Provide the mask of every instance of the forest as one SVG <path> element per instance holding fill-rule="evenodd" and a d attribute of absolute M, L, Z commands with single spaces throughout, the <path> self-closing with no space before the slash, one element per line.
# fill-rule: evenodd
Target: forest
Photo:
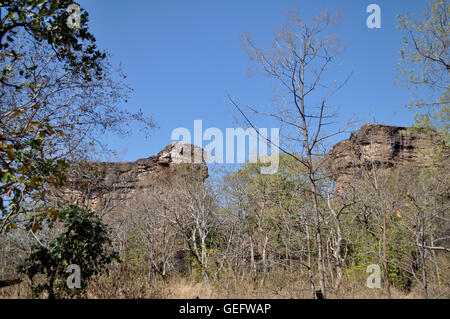
<path fill-rule="evenodd" d="M 195 152 L 195 147 L 181 151 L 171 144 L 156 156 L 134 162 L 107 162 L 98 160 L 117 151 L 101 139 L 106 134 L 117 134 L 131 139 L 134 128 L 149 136 L 159 127 L 154 117 L 158 110 L 132 110 L 123 106 L 133 93 L 124 72 L 112 64 L 109 53 L 98 47 L 89 25 L 89 14 L 73 0 L 0 0 L 0 298 L 39 298 L 153 298 L 261 298 L 308 299 L 381 298 L 446 299 L 450 297 L 450 235 L 449 60 L 448 42 L 450 8 L 447 0 L 424 1 L 423 13 L 397 12 L 397 27 L 403 36 L 397 52 L 400 57 L 397 66 L 399 82 L 410 90 L 412 99 L 403 103 L 415 113 L 413 127 L 363 123 L 357 131 L 348 124 L 336 125 L 338 109 L 332 98 L 353 78 L 351 73 L 338 80 L 334 75 L 345 46 L 334 33 L 342 14 L 324 9 L 311 19 L 294 10 L 286 14 L 285 23 L 274 32 L 270 46 L 261 45 L 250 33 L 242 33 L 241 43 L 252 65 L 279 90 L 272 107 L 240 103 L 240 96 L 224 95 L 239 124 L 246 129 L 258 128 L 258 120 L 274 122 L 280 129 L 279 144 L 260 133 L 257 138 L 278 149 L 277 153 L 237 166 L 209 163 L 178 163 L 174 158 Z M 279 167 L 272 175 L 261 172 L 274 155 Z M 340 143 L 335 143 L 334 136 L 345 136 Z"/>

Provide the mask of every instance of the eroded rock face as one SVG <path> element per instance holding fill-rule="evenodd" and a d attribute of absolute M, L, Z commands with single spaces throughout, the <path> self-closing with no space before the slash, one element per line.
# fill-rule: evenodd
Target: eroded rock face
<path fill-rule="evenodd" d="M 137 190 L 151 189 L 161 179 L 170 180 L 173 176 L 183 174 L 196 175 L 205 180 L 209 174 L 205 161 L 205 153 L 203 149 L 189 144 L 174 142 L 167 146 L 155 156 L 151 156 L 134 162 L 87 162 L 74 165 L 68 177 L 68 181 L 64 187 L 54 192 L 53 195 L 67 202 L 73 203 L 94 209 L 101 205 L 126 205 L 127 201 L 132 199 Z"/>
<path fill-rule="evenodd" d="M 124 246 L 123 238 L 133 233 L 140 223 L 151 228 L 157 238 L 167 230 L 165 220 L 172 202 L 177 200 L 175 195 L 179 193 L 194 179 L 197 186 L 202 184 L 208 176 L 208 171 L 205 161 L 206 155 L 203 149 L 189 144 L 173 142 L 160 151 L 157 155 L 131 162 L 92 162 L 78 163 L 72 166 L 68 176 L 68 180 L 64 187 L 50 190 L 49 194 L 56 205 L 64 207 L 68 204 L 75 204 L 89 209 L 96 212 L 112 229 L 119 248 Z M 171 250 L 164 253 L 172 254 L 171 261 L 174 270 L 183 273 L 190 272 L 189 249 L 183 234 L 171 233 Z"/>
<path fill-rule="evenodd" d="M 335 145 L 328 155 L 328 170 L 336 181 L 337 188 L 342 187 L 346 183 L 350 182 L 353 176 L 362 169 L 366 169 L 370 171 L 375 167 L 379 169 L 386 170 L 394 167 L 411 164 L 420 166 L 429 164 L 431 153 L 431 142 L 436 140 L 436 133 L 427 129 L 412 129 L 403 127 L 369 124 L 362 125 L 360 130 L 352 133 L 349 139 L 341 141 Z"/>

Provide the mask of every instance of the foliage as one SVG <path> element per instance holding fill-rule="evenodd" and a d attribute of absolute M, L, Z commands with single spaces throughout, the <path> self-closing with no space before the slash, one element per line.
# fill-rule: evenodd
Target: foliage
<path fill-rule="evenodd" d="M 449 73 L 450 69 L 449 50 L 449 39 L 450 25 L 448 19 L 450 8 L 447 0 L 434 0 L 429 2 L 424 11 L 422 19 L 415 19 L 413 13 L 406 15 L 398 15 L 399 28 L 403 31 L 403 47 L 400 52 L 402 57 L 398 65 L 405 78 L 406 82 L 414 91 L 418 92 L 410 104 L 410 108 L 418 110 L 416 117 L 418 126 L 439 127 L 448 139 L 450 120 L 450 90 Z"/>
<path fill-rule="evenodd" d="M 70 28 L 67 23 L 69 16 L 68 7 L 76 2 L 72 0 L 2 0 L 0 8 L 1 12 L 0 29 L 0 50 L 3 59 L 7 56 L 14 60 L 20 58 L 20 53 L 13 50 L 9 52 L 5 51 L 17 40 L 16 37 L 21 31 L 25 31 L 33 37 L 36 41 L 40 42 L 44 41 L 51 46 L 61 60 L 65 62 L 65 69 L 74 72 L 81 72 L 88 81 L 92 78 L 92 69 L 95 76 L 101 76 L 103 71 L 99 62 L 106 57 L 105 53 L 98 50 L 95 44 L 96 40 L 94 36 L 88 31 L 88 13 L 81 9 L 80 14 L 80 23 L 79 28 Z M 4 67 L 1 71 L 0 83 L 8 84 L 7 75 L 11 70 Z"/>
<path fill-rule="evenodd" d="M 104 153 L 108 150 L 97 138 L 108 131 L 124 135 L 129 132 L 129 121 L 136 121 L 142 124 L 142 128 L 148 135 L 148 130 L 154 127 L 154 123 L 140 111 L 134 113 L 118 108 L 119 104 L 126 102 L 131 89 L 123 82 L 123 75 L 115 76 L 107 55 L 96 48 L 95 39 L 88 31 L 88 14 L 81 9 L 80 28 L 69 28 L 67 24 L 69 13 L 65 10 L 75 1 L 67 0 L 22 0 L 18 1 L 1 1 L 0 12 L 0 178 L 0 232 L 16 227 L 17 218 L 39 202 L 45 200 L 48 186 L 62 186 L 70 162 L 75 162 L 92 154 L 100 147 Z"/>
<path fill-rule="evenodd" d="M 5 217 L 0 225 L 0 232 L 4 230 L 7 232 L 12 228 L 17 228 L 16 223 L 9 223 L 9 219 L 12 215 L 16 215 L 24 209 L 21 204 L 25 199 L 31 204 L 35 204 L 44 199 L 46 185 L 61 186 L 65 181 L 67 164 L 65 160 L 61 159 L 47 159 L 43 156 L 44 138 L 55 133 L 50 126 L 44 127 L 39 123 L 31 123 L 28 131 L 34 130 L 37 133 L 35 138 L 24 139 L 15 141 L 7 138 L 0 131 L 0 154 L 2 171 L 0 173 L 1 180 L 0 189 L 0 194 L 6 194 L 0 197 L 0 211 Z"/>
<path fill-rule="evenodd" d="M 107 228 L 93 212 L 87 211 L 75 206 L 71 205 L 68 209 L 58 212 L 55 218 L 62 223 L 64 230 L 54 240 L 49 243 L 48 247 L 40 245 L 34 245 L 30 254 L 23 264 L 19 266 L 19 272 L 27 275 L 31 279 L 39 274 L 44 274 L 46 278 L 46 282 L 42 284 L 38 284 L 34 289 L 34 293 L 37 295 L 44 291 L 48 292 L 49 298 L 53 298 L 61 296 L 65 293 L 70 296 L 80 295 L 86 290 L 90 278 L 100 273 L 104 270 L 106 265 L 110 263 L 114 260 L 119 260 L 117 253 L 110 251 L 111 241 L 108 236 Z M 72 264 L 78 265 L 81 270 L 81 289 L 71 289 L 66 286 L 67 271 L 67 267 Z M 51 228 L 55 227 L 55 222 L 51 219 L 47 225 Z"/>
<path fill-rule="evenodd" d="M 427 287 L 422 283 L 430 278 L 424 278 L 425 274 L 434 272 L 438 265 L 434 264 L 435 248 L 445 241 L 448 224 L 448 173 L 445 168 L 411 167 L 400 167 L 387 172 L 379 171 L 371 174 L 363 173 L 358 180 L 354 180 L 340 200 L 354 202 L 348 209 L 348 213 L 343 220 L 347 239 L 349 243 L 349 268 L 364 267 L 370 264 L 381 264 L 383 259 L 382 252 L 383 228 L 382 215 L 386 214 L 386 259 L 389 282 L 397 288 L 407 291 L 416 283 L 426 291 Z"/>

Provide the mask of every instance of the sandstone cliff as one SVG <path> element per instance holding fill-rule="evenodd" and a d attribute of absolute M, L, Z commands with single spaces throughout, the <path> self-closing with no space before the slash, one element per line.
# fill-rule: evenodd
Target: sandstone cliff
<path fill-rule="evenodd" d="M 360 130 L 352 133 L 349 138 L 340 142 L 335 145 L 328 155 L 328 169 L 336 181 L 338 187 L 351 180 L 354 175 L 362 169 L 370 171 L 375 167 L 384 170 L 388 170 L 394 167 L 408 165 L 425 165 L 429 164 L 432 145 L 437 136 L 434 131 L 426 129 L 413 129 L 404 127 L 369 124 L 362 125 Z"/>
<path fill-rule="evenodd" d="M 175 175 L 200 176 L 204 180 L 208 175 L 204 150 L 189 144 L 175 142 L 170 144 L 155 156 L 150 157 L 132 162 L 94 162 L 80 163 L 74 166 L 69 176 L 68 182 L 63 189 L 59 190 L 57 196 L 65 201 L 85 206 L 94 209 L 100 206 L 126 204 L 138 190 L 149 190 L 163 179 L 166 185 L 171 185 L 170 181 Z M 403 165 L 425 165 L 430 161 L 431 147 L 431 142 L 436 140 L 436 132 L 425 129 L 412 129 L 404 127 L 370 124 L 362 125 L 360 130 L 352 133 L 349 138 L 336 144 L 328 155 L 327 170 L 336 181 L 337 187 L 351 181 L 354 175 L 364 169 L 370 171 L 375 167 L 384 170 Z"/>
<path fill-rule="evenodd" d="M 197 176 L 205 180 L 209 174 L 205 161 L 205 152 L 200 148 L 189 144 L 174 142 L 167 146 L 155 156 L 152 156 L 132 162 L 89 162 L 79 163 L 73 166 L 68 177 L 68 181 L 64 187 L 52 193 L 60 201 L 74 203 L 94 209 L 103 206 L 122 205 L 132 199 L 137 190 L 145 190 L 151 188 L 162 179 L 170 183 L 171 178 L 182 175 L 191 176 Z"/>

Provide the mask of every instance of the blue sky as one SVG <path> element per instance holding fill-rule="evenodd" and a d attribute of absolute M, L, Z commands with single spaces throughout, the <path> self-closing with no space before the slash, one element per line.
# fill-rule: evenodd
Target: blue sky
<path fill-rule="evenodd" d="M 236 127 L 227 97 L 227 92 L 241 102 L 256 105 L 269 105 L 272 94 L 270 82 L 262 76 L 248 78 L 247 71 L 252 65 L 241 46 L 240 35 L 244 32 L 250 32 L 258 44 L 269 44 L 273 37 L 274 29 L 285 21 L 284 12 L 294 9 L 299 9 L 301 16 L 308 18 L 318 13 L 321 8 L 335 9 L 344 8 L 341 25 L 337 32 L 343 42 L 349 46 L 341 59 L 347 61 L 337 74 L 343 77 L 353 70 L 351 81 L 332 100 L 339 108 L 339 120 L 342 124 L 352 117 L 361 120 L 359 126 L 367 122 L 395 125 L 412 125 L 414 116 L 405 106 L 412 94 L 400 85 L 394 85 L 401 41 L 401 34 L 395 27 L 397 13 L 419 12 L 420 8 L 427 1 L 397 0 L 355 0 L 327 1 L 323 0 L 307 1 L 231 0 L 227 1 L 179 0 L 166 1 L 160 0 L 79 0 L 80 5 L 89 12 L 91 30 L 96 37 L 100 47 L 112 53 L 114 65 L 122 64 L 129 84 L 134 90 L 132 97 L 124 107 L 135 109 L 142 108 L 144 112 L 152 115 L 159 127 L 148 140 L 137 131 L 130 137 L 104 136 L 105 141 L 121 153 L 120 159 L 130 161 L 154 155 L 171 142 L 170 136 L 173 129 L 183 127 L 193 130 L 194 119 L 202 119 L 204 128 L 217 127 L 224 131 L 228 127 Z M 366 7 L 373 2 L 381 7 L 382 29 L 369 29 L 366 25 Z"/>

